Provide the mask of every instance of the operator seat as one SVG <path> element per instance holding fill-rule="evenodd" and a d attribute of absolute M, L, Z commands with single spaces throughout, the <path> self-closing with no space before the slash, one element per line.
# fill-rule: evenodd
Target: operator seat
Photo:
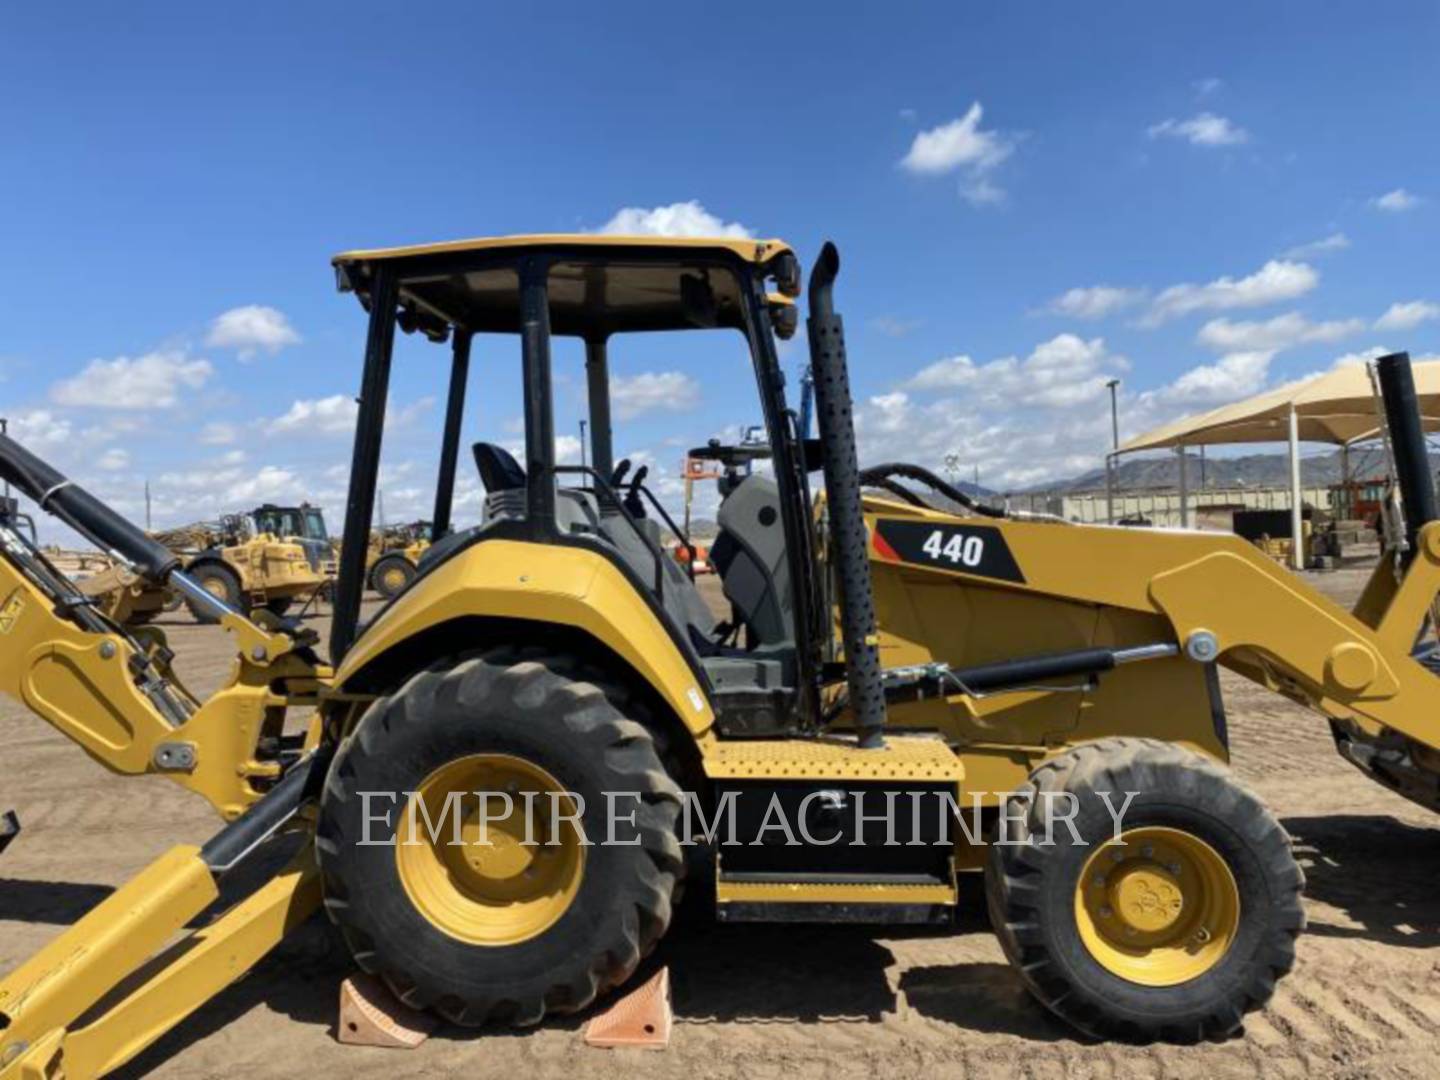
<path fill-rule="evenodd" d="M 772 477 L 756 474 L 742 479 L 722 502 L 717 515 L 719 534 L 711 549 L 711 560 L 720 575 L 723 589 L 755 646 L 782 646 L 792 642 L 791 617 L 793 602 L 777 484 Z"/>

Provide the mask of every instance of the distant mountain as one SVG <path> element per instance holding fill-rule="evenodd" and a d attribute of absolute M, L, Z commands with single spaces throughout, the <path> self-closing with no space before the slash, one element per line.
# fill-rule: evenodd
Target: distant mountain
<path fill-rule="evenodd" d="M 1200 488 L 1203 479 L 1205 487 L 1242 487 L 1261 488 L 1288 487 L 1290 480 L 1288 455 L 1283 453 L 1245 455 L 1237 457 L 1205 457 L 1203 469 L 1199 453 L 1186 453 L 1187 484 L 1192 490 Z M 1133 490 L 1179 487 L 1179 458 L 1173 454 L 1162 457 L 1122 458 L 1116 473 L 1117 490 Z M 1329 454 L 1301 457 L 1301 479 L 1305 486 L 1325 486 L 1340 482 L 1342 455 L 1337 451 Z M 1075 493 L 1105 490 L 1105 471 L 1096 469 L 1076 477 L 1034 486 L 1025 493 Z M 1383 454 L 1378 449 L 1351 452 L 1350 470 L 1352 478 L 1368 480 L 1387 471 Z M 1432 472 L 1440 465 L 1440 454 L 1430 456 Z"/>

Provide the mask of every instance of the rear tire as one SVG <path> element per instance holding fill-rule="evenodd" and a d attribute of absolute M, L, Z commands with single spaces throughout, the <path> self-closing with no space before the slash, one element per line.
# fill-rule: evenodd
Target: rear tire
<path fill-rule="evenodd" d="M 435 1010 L 456 1024 L 534 1025 L 548 1013 L 573 1013 L 627 979 L 667 930 L 684 865 L 677 829 L 681 791 L 665 770 L 649 729 L 630 717 L 639 711 L 623 692 L 567 656 L 506 648 L 415 675 L 397 693 L 374 703 L 341 747 L 327 779 L 316 837 L 328 915 L 341 930 L 359 966 L 380 976 L 407 1005 Z M 405 797 L 366 804 L 358 792 L 417 792 L 450 769 L 476 760 L 521 762 L 584 798 L 583 830 L 594 846 L 583 847 L 582 870 L 563 890 L 547 924 L 528 926 L 517 934 L 502 925 L 515 905 L 512 894 L 475 900 L 447 893 L 444 904 L 426 908 L 396 837 L 406 827 Z M 606 792 L 639 792 L 638 799 L 617 799 L 617 836 L 636 845 L 606 845 Z M 524 883 L 512 871 L 505 888 Z M 623 819 L 635 809 L 634 831 Z"/>
<path fill-rule="evenodd" d="M 218 563 L 203 563 L 186 571 L 196 583 L 237 611 L 244 611 L 241 583 L 237 575 L 227 567 Z M 219 619 L 201 610 L 187 598 L 186 602 L 193 617 L 201 624 L 217 624 Z"/>
<path fill-rule="evenodd" d="M 1294 860 L 1288 836 L 1268 808 L 1213 761 L 1174 745 L 1150 739 L 1118 738 L 1082 745 L 1039 766 L 1001 819 L 999 833 L 989 852 L 985 886 L 991 920 L 1007 956 L 1033 995 L 1051 1011 L 1086 1034 L 1111 1040 L 1191 1042 L 1226 1037 L 1241 1028 L 1244 1013 L 1264 1005 L 1294 962 L 1295 942 L 1305 923 L 1301 900 L 1305 877 Z M 1056 818 L 1052 843 L 1043 843 L 1045 799 L 1063 807 L 1062 793 L 1074 797 L 1076 829 L 1088 846 L 1075 844 L 1067 827 Z M 1120 811 L 1127 792 L 1137 792 L 1123 814 L 1124 848 L 1112 843 L 1115 825 L 1101 793 Z"/>
<path fill-rule="evenodd" d="M 389 600 L 407 588 L 417 575 L 417 569 L 409 560 L 399 555 L 382 557 L 374 566 L 371 573 L 372 588 L 383 598 Z"/>

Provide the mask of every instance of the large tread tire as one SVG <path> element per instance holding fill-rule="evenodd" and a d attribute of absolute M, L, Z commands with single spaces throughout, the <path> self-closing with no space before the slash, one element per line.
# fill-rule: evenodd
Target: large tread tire
<path fill-rule="evenodd" d="M 573 657 L 505 647 L 414 675 L 399 691 L 374 703 L 342 745 L 328 774 L 316 836 L 327 914 L 342 932 L 359 967 L 382 978 L 407 1006 L 432 1009 L 456 1024 L 531 1026 L 550 1014 L 574 1013 L 627 980 L 667 931 L 686 866 L 678 832 L 682 793 L 664 766 L 650 729 L 631 717 L 644 715 L 637 701 Z M 591 841 L 579 890 L 566 912 L 548 930 L 522 943 L 499 946 L 473 945 L 444 933 L 411 903 L 398 873 L 395 846 L 357 845 L 365 831 L 362 791 L 414 791 L 435 769 L 456 758 L 479 753 L 508 753 L 534 762 L 585 799 L 584 828 Z M 605 791 L 640 792 L 635 821 L 640 843 L 626 846 L 603 845 L 606 827 Z M 394 836 L 399 813 L 390 822 L 370 821 L 371 842 Z"/>
<path fill-rule="evenodd" d="M 187 571 L 190 577 L 203 587 L 210 588 L 212 583 L 217 593 L 223 590 L 222 599 L 237 611 L 244 611 L 246 606 L 242 593 L 242 587 L 238 576 L 224 564 L 210 562 L 201 564 Z M 204 624 L 216 624 L 220 619 L 200 610 L 193 602 L 186 600 L 187 606 L 197 622 Z"/>
<path fill-rule="evenodd" d="M 417 567 L 402 555 L 392 555 L 381 558 L 372 569 L 370 577 L 372 588 L 385 600 L 392 599 L 410 585 L 417 575 Z M 394 577 L 398 581 L 403 576 L 403 583 L 396 585 L 390 584 L 387 579 Z"/>
<path fill-rule="evenodd" d="M 1305 876 L 1294 859 L 1290 839 L 1270 810 L 1214 761 L 1178 746 L 1152 739 L 1117 738 L 1083 744 L 1040 765 L 1012 799 L 1020 801 L 1001 816 L 997 840 L 989 849 L 986 880 L 988 914 L 1008 958 L 1032 994 L 1058 1017 L 1092 1037 L 1144 1043 L 1158 1040 L 1187 1043 L 1230 1036 L 1242 1026 L 1244 1014 L 1265 1004 L 1294 961 L 1296 939 L 1306 924 L 1301 900 Z M 1154 826 L 1182 829 L 1206 841 L 1225 860 L 1235 878 L 1240 898 L 1240 923 L 1234 940 L 1215 966 L 1189 981 L 1171 986 L 1143 986 L 1116 975 L 1096 961 L 1082 941 L 1075 916 L 1075 887 L 1094 844 L 1111 839 L 1114 821 L 1098 793 L 1110 792 L 1117 810 L 1126 791 L 1138 792 L 1122 817 L 1125 829 Z M 1043 832 L 1043 795 L 1063 792 L 1073 795 L 1079 808 L 1075 823 L 1089 848 L 1074 844 L 1064 826 L 1056 828 L 1052 845 L 1034 842 Z"/>

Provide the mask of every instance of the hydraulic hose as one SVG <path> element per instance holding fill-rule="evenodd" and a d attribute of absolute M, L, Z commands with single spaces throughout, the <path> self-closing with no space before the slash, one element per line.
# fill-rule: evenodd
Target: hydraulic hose
<path fill-rule="evenodd" d="M 1007 517 L 1005 511 L 988 506 L 971 497 L 922 466 L 906 463 L 888 463 L 865 469 L 861 475 L 861 483 L 882 487 L 888 486 L 883 482 L 896 476 L 919 481 L 941 495 L 975 514 L 995 518 Z"/>
<path fill-rule="evenodd" d="M 849 697 L 862 748 L 882 747 L 886 710 L 864 516 L 842 321 L 833 306 L 833 285 L 839 269 L 839 254 L 833 243 L 826 243 L 811 274 L 808 327 L 819 433 L 823 448 L 832 558 L 836 573 Z"/>
<path fill-rule="evenodd" d="M 0 435 L 0 476 L 35 501 L 39 507 L 63 521 L 102 550 L 114 553 L 136 568 L 145 577 L 160 584 L 181 564 L 178 557 L 98 499 L 70 481 L 58 471 L 6 435 Z"/>

